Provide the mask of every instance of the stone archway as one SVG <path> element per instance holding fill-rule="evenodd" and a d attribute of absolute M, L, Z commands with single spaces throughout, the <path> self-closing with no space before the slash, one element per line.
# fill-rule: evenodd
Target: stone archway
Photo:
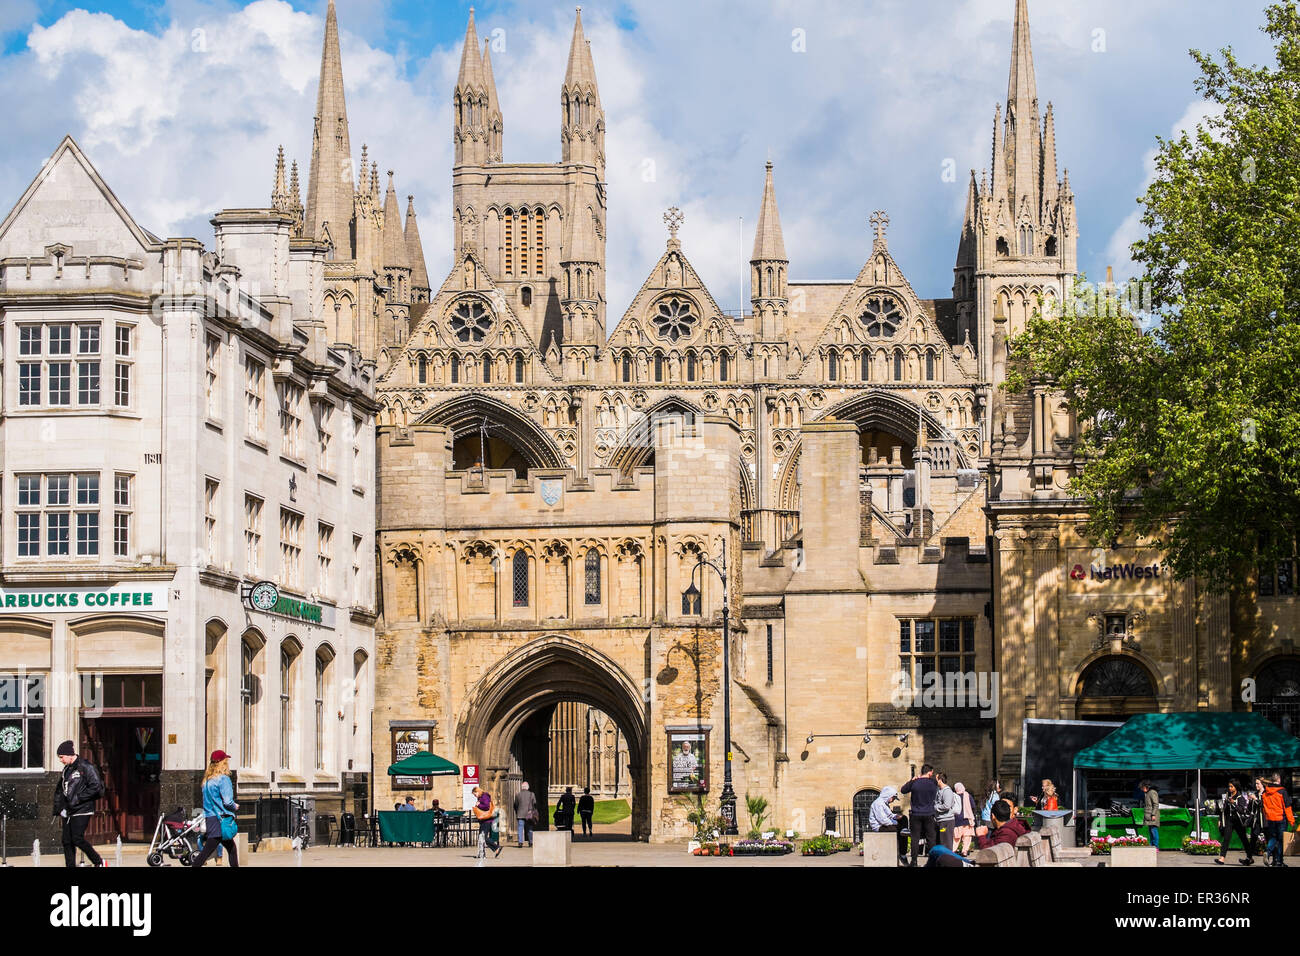
<path fill-rule="evenodd" d="M 483 394 L 470 394 L 439 404 L 421 417 L 418 424 L 446 425 L 450 431 L 455 455 L 463 451 L 476 461 L 479 456 L 477 452 L 481 426 L 486 418 L 489 427 L 487 467 L 512 468 L 522 475 L 530 468 L 555 469 L 566 467 L 567 463 L 560 450 L 545 431 L 515 408 Z"/>
<path fill-rule="evenodd" d="M 551 715 L 558 703 L 569 701 L 584 703 L 603 711 L 617 724 L 626 739 L 632 790 L 632 838 L 642 840 L 650 837 L 649 798 L 649 741 L 644 697 L 633 678 L 615 661 L 578 640 L 555 634 L 529 643 L 502 659 L 475 684 L 463 706 L 456 727 L 456 750 L 477 758 L 490 791 L 500 795 L 501 806 L 509 808 L 520 779 L 527 779 L 543 807 L 546 803 L 549 757 L 546 738 Z"/>

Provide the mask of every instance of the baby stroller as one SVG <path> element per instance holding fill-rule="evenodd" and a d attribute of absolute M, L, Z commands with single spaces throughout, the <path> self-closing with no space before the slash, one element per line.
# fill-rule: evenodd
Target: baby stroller
<path fill-rule="evenodd" d="M 164 856 L 178 860 L 182 866 L 189 867 L 205 830 L 205 819 L 201 809 L 196 811 L 193 818 L 187 820 L 182 809 L 178 807 L 171 813 L 160 816 L 149 849 L 147 860 L 148 866 L 157 867 L 164 865 Z"/>

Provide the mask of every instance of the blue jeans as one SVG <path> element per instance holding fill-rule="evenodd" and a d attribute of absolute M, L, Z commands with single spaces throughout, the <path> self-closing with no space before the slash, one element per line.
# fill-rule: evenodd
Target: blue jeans
<path fill-rule="evenodd" d="M 532 843 L 533 825 L 531 821 L 521 818 L 517 822 L 518 843 Z"/>
<path fill-rule="evenodd" d="M 1149 826 L 1150 840 L 1150 845 L 1158 849 L 1159 847 L 1159 826 Z"/>
<path fill-rule="evenodd" d="M 1271 860 L 1276 863 L 1282 863 L 1282 848 L 1284 825 L 1283 821 L 1264 821 L 1264 830 L 1267 839 L 1265 856 L 1266 860 Z"/>

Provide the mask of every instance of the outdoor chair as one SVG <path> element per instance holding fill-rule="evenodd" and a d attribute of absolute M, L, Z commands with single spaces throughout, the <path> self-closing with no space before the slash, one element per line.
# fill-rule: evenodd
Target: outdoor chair
<path fill-rule="evenodd" d="M 1020 836 L 1016 842 L 1016 853 L 1018 865 L 1030 867 L 1041 867 L 1047 864 L 1046 848 L 1039 833 L 1032 832 Z"/>

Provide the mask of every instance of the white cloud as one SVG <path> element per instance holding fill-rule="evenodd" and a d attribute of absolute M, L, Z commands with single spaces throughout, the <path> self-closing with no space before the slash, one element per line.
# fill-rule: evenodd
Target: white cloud
<path fill-rule="evenodd" d="M 724 308 L 735 308 L 761 194 L 764 160 L 772 158 L 794 278 L 852 278 L 871 249 L 868 215 L 882 206 L 891 214 L 890 246 L 922 296 L 945 294 L 957 243 L 968 172 L 988 165 L 994 104 L 1005 98 L 1013 0 L 746 3 L 627 0 L 616 16 L 638 27 L 624 30 L 601 8 L 583 11 L 608 119 L 608 312 L 616 322 L 664 247 L 663 210 L 675 204 L 687 211 L 683 247 Z M 207 220 L 218 208 L 267 204 L 277 145 L 301 162 L 305 181 L 323 21 L 280 0 L 202 4 L 172 0 L 172 22 L 155 33 L 134 30 L 106 15 L 75 11 L 30 34 L 28 52 L 0 59 L 0 82 L 12 95 L 0 193 L 15 199 L 65 131 L 75 134 L 128 208 L 153 232 L 211 238 Z M 1126 131 L 1095 92 L 1145 69 L 1161 75 L 1175 57 L 1184 62 L 1186 17 L 1166 20 L 1176 0 L 1096 0 L 1088 5 L 1033 3 L 1034 49 L 1042 98 L 1057 103 L 1059 161 L 1072 169 L 1084 234 L 1122 248 L 1133 224 L 1117 226 L 1131 210 L 1105 177 L 1135 176 L 1134 161 L 1151 141 L 1147 131 Z M 415 192 L 430 274 L 436 283 L 450 266 L 451 92 L 460 58 L 460 41 L 431 51 L 411 50 L 383 29 L 391 12 L 381 0 L 340 0 L 343 58 L 356 160 L 365 142 L 383 170 L 395 169 L 400 193 Z M 480 36 L 502 29 L 507 49 L 492 55 L 505 118 L 505 159 L 511 162 L 555 162 L 559 157 L 559 96 L 574 15 L 570 4 L 516 4 L 479 19 Z M 1105 29 L 1110 52 L 1101 57 L 1091 49 L 1095 30 Z M 1207 3 L 1206 30 L 1232 16 Z M 954 183 L 941 179 L 949 158 L 958 170 Z M 794 31 L 802 31 L 807 53 L 792 49 Z M 1175 74 L 1167 84 L 1185 91 L 1187 80 Z"/>
<path fill-rule="evenodd" d="M 1140 270 L 1131 257 L 1131 246 L 1147 234 L 1142 221 L 1142 208 L 1136 205 L 1133 209 L 1113 232 L 1106 246 L 1106 262 L 1113 266 L 1117 279 L 1124 281 L 1137 276 Z M 1208 118 L 1222 114 L 1222 106 L 1204 100 L 1196 100 L 1191 103 L 1170 131 L 1170 138 L 1177 139 L 1185 132 L 1192 132 Z M 1145 176 L 1137 195 L 1144 195 L 1156 177 L 1157 149 L 1153 148 L 1146 153 L 1143 161 Z"/>

